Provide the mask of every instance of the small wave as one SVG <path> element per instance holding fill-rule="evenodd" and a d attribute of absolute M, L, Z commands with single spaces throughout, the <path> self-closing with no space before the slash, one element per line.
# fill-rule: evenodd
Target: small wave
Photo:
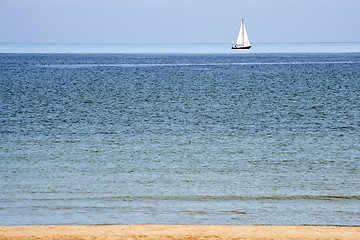
<path fill-rule="evenodd" d="M 296 196 L 261 196 L 257 197 L 241 196 L 199 196 L 179 197 L 175 197 L 167 199 L 163 199 L 164 200 L 178 200 L 199 201 L 251 201 L 274 200 L 324 200 L 328 201 L 337 200 L 360 200 L 360 196 L 330 196 L 314 195 L 316 196 L 310 195 L 298 195 Z"/>
<path fill-rule="evenodd" d="M 326 64 L 355 64 L 360 62 L 350 61 L 333 61 L 329 62 L 323 61 L 325 62 L 256 62 L 250 63 L 252 62 L 234 63 L 155 63 L 143 64 L 145 63 L 123 64 L 60 64 L 40 65 L 36 65 L 36 67 L 61 68 L 81 68 L 102 67 L 125 67 L 129 68 L 134 67 L 170 67 L 193 66 L 225 66 L 240 65 L 238 66 L 245 65 L 302 65 Z"/>
<path fill-rule="evenodd" d="M 40 198 L 34 199 L 29 198 L 23 199 L 16 199 L 19 200 L 45 201 L 79 201 L 90 200 L 113 201 L 140 201 L 144 200 L 167 201 L 278 201 L 301 200 L 314 200 L 327 201 L 350 200 L 360 200 L 360 196 L 342 196 L 320 195 L 298 195 L 294 196 L 260 196 L 256 197 L 246 196 L 117 196 L 95 197 L 84 197 L 62 198 L 48 198 L 44 199 Z"/>

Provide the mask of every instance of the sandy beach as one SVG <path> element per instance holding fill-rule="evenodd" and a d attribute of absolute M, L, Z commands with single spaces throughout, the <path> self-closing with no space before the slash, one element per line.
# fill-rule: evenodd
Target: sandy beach
<path fill-rule="evenodd" d="M 57 226 L 0 226 L 0 239 L 95 239 L 281 239 L 349 239 L 356 240 L 360 239 L 360 227 L 315 226 L 239 226 L 217 225 L 105 225 L 79 226 L 73 225 L 69 226 L 63 225 Z"/>

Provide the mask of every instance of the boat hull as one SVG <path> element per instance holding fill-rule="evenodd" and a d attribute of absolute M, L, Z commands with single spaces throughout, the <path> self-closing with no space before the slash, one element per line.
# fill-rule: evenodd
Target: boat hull
<path fill-rule="evenodd" d="M 231 49 L 249 49 L 252 47 L 250 46 L 232 46 Z"/>

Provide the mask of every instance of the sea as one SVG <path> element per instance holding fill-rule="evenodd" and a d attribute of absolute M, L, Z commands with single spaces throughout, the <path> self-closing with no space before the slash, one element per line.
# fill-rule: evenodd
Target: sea
<path fill-rule="evenodd" d="M 360 226 L 360 43 L 296 43 L 254 44 L 250 50 L 229 50 L 229 44 L 79 44 L 44 44 L 0 43 L 0 225 L 123 224 L 322 225 Z"/>

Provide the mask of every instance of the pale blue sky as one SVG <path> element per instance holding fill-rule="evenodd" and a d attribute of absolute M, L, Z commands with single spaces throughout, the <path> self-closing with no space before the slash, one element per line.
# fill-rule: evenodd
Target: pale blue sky
<path fill-rule="evenodd" d="M 226 43 L 236 39 L 240 25 L 241 18 L 245 19 L 248 34 L 251 41 L 260 43 L 277 42 L 360 42 L 360 0 L 224 0 L 0 0 L 0 42 L 80 43 Z"/>

